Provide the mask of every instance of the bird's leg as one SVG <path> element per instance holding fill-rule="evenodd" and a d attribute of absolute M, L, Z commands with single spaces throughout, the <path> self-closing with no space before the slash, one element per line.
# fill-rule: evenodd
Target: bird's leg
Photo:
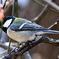
<path fill-rule="evenodd" d="M 24 43 L 19 43 L 18 47 L 20 48 L 24 46 L 26 44 Z"/>
<path fill-rule="evenodd" d="M 12 52 L 19 52 L 17 51 L 25 45 L 25 43 L 19 43 L 18 46 L 14 47 L 16 48 L 11 51 Z"/>
<path fill-rule="evenodd" d="M 32 46 L 32 41 L 29 41 L 25 44 L 28 44 L 31 48 Z"/>
<path fill-rule="evenodd" d="M 37 37 L 36 33 L 35 36 L 34 40 L 26 42 L 28 43 L 25 44 L 28 44 L 31 48 L 33 43 Z"/>

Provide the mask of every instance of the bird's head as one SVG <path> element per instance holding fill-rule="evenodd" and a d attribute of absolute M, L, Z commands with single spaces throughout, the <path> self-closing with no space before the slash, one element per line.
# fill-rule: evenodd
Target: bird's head
<path fill-rule="evenodd" d="M 15 18 L 12 16 L 5 16 L 3 19 L 3 27 L 4 27 L 8 28 Z"/>
<path fill-rule="evenodd" d="M 2 27 L 2 28 L 6 33 L 6 30 L 11 24 L 15 18 L 12 16 L 5 16 L 1 22 L 0 21 L 1 25 L 0 23 L 1 26 L 0 27 Z"/>

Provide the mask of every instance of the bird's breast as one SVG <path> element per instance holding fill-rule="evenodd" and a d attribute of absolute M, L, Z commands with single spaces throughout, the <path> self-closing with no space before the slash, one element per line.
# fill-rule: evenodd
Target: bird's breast
<path fill-rule="evenodd" d="M 30 31 L 16 31 L 18 32 L 14 31 L 13 31 L 9 28 L 8 27 L 7 32 L 8 36 L 16 41 L 20 42 L 20 43 L 28 41 L 34 40 L 35 36 L 35 34 L 34 34 Z"/>

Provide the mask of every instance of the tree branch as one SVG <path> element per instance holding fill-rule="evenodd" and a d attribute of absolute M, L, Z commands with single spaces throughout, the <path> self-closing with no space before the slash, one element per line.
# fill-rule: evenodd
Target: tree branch
<path fill-rule="evenodd" d="M 33 19 L 31 20 L 34 21 L 34 22 L 39 20 L 40 16 L 42 16 L 42 15 L 46 9 L 48 5 L 45 5 L 42 11 Z"/>
<path fill-rule="evenodd" d="M 44 7 L 45 5 L 37 0 L 32 0 L 35 2 L 40 5 Z"/>
<path fill-rule="evenodd" d="M 1 43 L 0 41 L 0 47 L 4 48 L 5 49 L 9 48 L 8 47 L 5 43 Z M 10 49 L 11 50 L 13 50 L 15 48 L 11 46 Z"/>
<path fill-rule="evenodd" d="M 35 46 L 40 43 L 46 43 L 54 45 L 59 46 L 59 40 L 57 40 L 50 38 L 47 37 L 42 35 L 43 36 L 39 37 L 34 41 L 33 40 L 31 44 L 32 46 L 32 47 L 28 45 L 28 44 L 23 46 L 23 47 L 17 49 L 17 48 L 14 50 L 8 55 L 4 57 L 6 59 L 10 59 L 8 58 L 12 59 L 13 55 L 15 59 L 16 58 L 20 55 L 21 55 Z M 39 38 L 39 39 L 38 40 L 38 38 Z"/>
<path fill-rule="evenodd" d="M 32 59 L 29 52 L 28 51 L 23 54 L 25 58 L 26 59 Z"/>

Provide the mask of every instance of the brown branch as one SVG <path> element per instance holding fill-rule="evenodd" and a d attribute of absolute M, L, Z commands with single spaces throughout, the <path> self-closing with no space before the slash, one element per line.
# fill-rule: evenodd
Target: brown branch
<path fill-rule="evenodd" d="M 13 50 L 10 54 L 4 57 L 6 59 L 10 59 L 8 58 L 12 59 L 12 57 L 16 58 L 20 55 L 21 55 L 35 46 L 40 43 L 46 43 L 54 45 L 59 46 L 59 40 L 54 40 L 56 39 L 49 38 L 45 36 L 40 36 L 42 37 L 39 37 L 38 41 L 37 38 L 34 42 L 33 40 L 31 44 L 33 46 L 29 46 L 28 44 L 23 46 L 23 47 Z"/>
<path fill-rule="evenodd" d="M 57 40 L 52 38 L 46 37 L 42 40 L 44 40 L 43 43 L 47 43 L 52 45 L 57 46 L 59 47 L 59 39 Z"/>

